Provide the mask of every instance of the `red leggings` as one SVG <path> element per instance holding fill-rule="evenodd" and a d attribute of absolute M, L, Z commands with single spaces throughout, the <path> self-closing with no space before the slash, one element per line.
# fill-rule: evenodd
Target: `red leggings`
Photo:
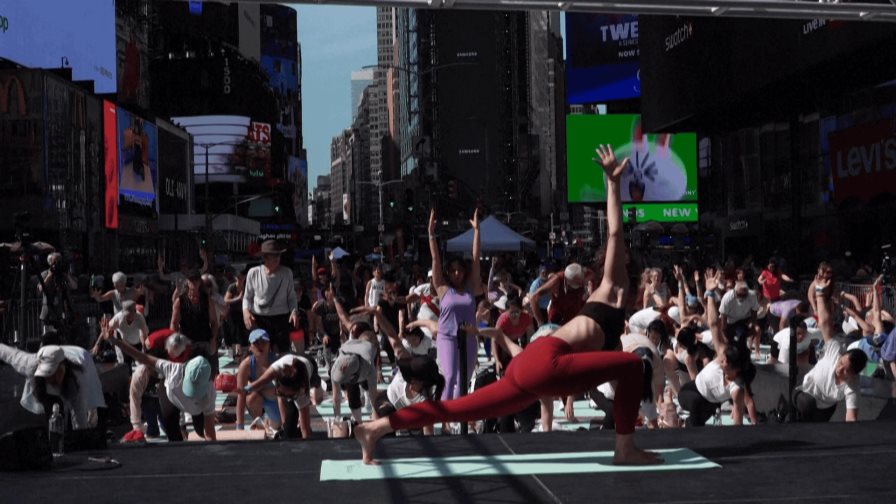
<path fill-rule="evenodd" d="M 471 421 L 514 414 L 522 410 L 540 397 L 573 395 L 585 392 L 607 381 L 618 380 L 613 408 L 617 434 L 630 434 L 634 432 L 642 392 L 643 370 L 639 357 L 630 353 L 602 351 L 575 353 L 568 343 L 556 337 L 543 337 L 530 344 L 524 351 L 512 360 L 502 379 L 461 398 L 445 401 L 419 403 L 396 411 L 388 419 L 393 430 L 420 428 L 441 421 Z"/>

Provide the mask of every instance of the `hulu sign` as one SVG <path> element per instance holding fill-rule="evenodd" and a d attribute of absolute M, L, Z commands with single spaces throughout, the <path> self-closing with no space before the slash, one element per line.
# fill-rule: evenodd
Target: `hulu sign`
<path fill-rule="evenodd" d="M 635 208 L 635 218 L 637 223 L 650 221 L 665 222 L 696 222 L 698 219 L 698 207 L 697 203 L 646 203 L 642 204 L 623 204 L 623 218 L 628 221 L 630 213 L 630 209 Z"/>

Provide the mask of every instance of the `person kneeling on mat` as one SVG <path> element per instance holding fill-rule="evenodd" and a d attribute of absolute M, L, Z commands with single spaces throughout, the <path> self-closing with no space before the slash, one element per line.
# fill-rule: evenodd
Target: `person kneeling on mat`
<path fill-rule="evenodd" d="M 644 335 L 635 333 L 622 336 L 623 351 L 637 355 L 642 360 L 644 383 L 641 396 L 641 410 L 650 428 L 658 428 L 658 415 L 657 404 L 661 402 L 665 384 L 665 375 L 659 351 L 654 343 Z M 613 429 L 615 425 L 612 403 L 615 397 L 616 383 L 611 381 L 600 385 L 596 391 L 592 391 L 592 397 L 599 408 L 606 413 L 602 425 L 602 429 Z"/>
<path fill-rule="evenodd" d="M 152 367 L 140 363 L 135 370 L 131 378 L 129 389 L 129 403 L 131 419 L 133 429 L 123 437 L 122 442 L 144 442 L 146 436 L 156 437 L 160 435 L 159 427 L 161 418 L 157 388 L 159 380 L 158 375 Z M 189 339 L 182 334 L 166 328 L 152 332 L 147 339 L 146 353 L 155 357 L 182 363 L 188 361 L 192 355 Z M 143 427 L 144 420 L 146 424 L 145 436 Z"/>
<path fill-rule="evenodd" d="M 613 350 L 620 346 L 620 338 L 624 329 L 624 298 L 629 284 L 625 266 L 626 254 L 622 225 L 620 177 L 630 161 L 617 162 L 611 146 L 600 146 L 597 151 L 606 178 L 608 236 L 603 278 L 597 290 L 592 293 L 579 313 L 549 336 L 545 336 L 530 344 L 512 360 L 502 379 L 457 399 L 437 402 L 420 402 L 397 411 L 389 417 L 358 425 L 353 432 L 361 447 L 363 464 L 376 464 L 373 455 L 378 439 L 395 430 L 419 428 L 436 422 L 467 422 L 517 413 L 540 398 L 547 396 L 565 396 L 583 393 L 606 381 L 617 380 L 618 384 L 614 410 L 616 422 L 616 444 L 613 463 L 623 465 L 659 464 L 664 460 L 656 454 L 639 449 L 634 442 L 634 433 L 643 381 L 641 360 L 633 354 Z"/>
<path fill-rule="evenodd" d="M 313 389 L 320 387 L 320 379 L 317 372 L 317 366 L 313 361 L 302 356 L 289 354 L 284 356 L 273 362 L 257 380 L 251 382 L 244 387 L 242 391 L 250 395 L 262 390 L 273 382 L 279 410 L 279 417 L 283 419 L 283 427 L 285 438 L 298 438 L 300 428 L 302 439 L 310 439 L 311 431 L 310 408 Z"/>
<path fill-rule="evenodd" d="M 180 430 L 180 412 L 191 414 L 194 431 L 202 438 L 212 441 L 216 440 L 214 411 L 216 391 L 211 385 L 212 366 L 204 356 L 195 356 L 185 363 L 179 363 L 149 355 L 137 350 L 123 341 L 113 337 L 114 331 L 110 330 L 108 320 L 104 318 L 101 324 L 101 337 L 113 344 L 124 353 L 138 362 L 154 369 L 164 380 L 164 394 L 160 389 L 159 400 L 163 427 L 169 441 L 176 442 L 184 441 L 185 433 Z"/>
<path fill-rule="evenodd" d="M 237 372 L 237 388 L 236 431 L 244 430 L 244 413 L 247 408 L 252 419 L 251 428 L 264 428 L 261 418 L 262 414 L 266 414 L 268 418 L 270 429 L 280 430 L 281 419 L 280 410 L 277 398 L 276 388 L 270 381 L 261 386 L 256 387 L 247 393 L 246 388 L 249 383 L 254 382 L 264 375 L 272 363 L 276 361 L 277 357 L 271 350 L 270 337 L 265 329 L 253 329 L 248 336 L 250 355 L 241 362 Z"/>
<path fill-rule="evenodd" d="M 405 407 L 424 401 L 436 401 L 440 399 L 445 386 L 445 379 L 440 373 L 436 360 L 432 356 L 415 354 L 407 347 L 405 339 L 406 335 L 404 329 L 399 336 L 388 320 L 380 320 L 379 327 L 390 343 L 396 356 L 398 372 L 394 375 L 386 394 L 378 396 L 375 408 L 378 417 L 385 417 Z M 424 435 L 432 435 L 434 431 L 432 424 L 422 428 Z M 404 313 L 399 312 L 399 326 L 405 326 Z M 425 337 L 417 327 L 414 331 Z"/>
<path fill-rule="evenodd" d="M 716 356 L 714 360 L 704 367 L 695 380 L 684 385 L 678 395 L 679 405 L 690 414 L 685 425 L 693 427 L 705 425 L 706 421 L 714 415 L 724 402 L 731 400 L 733 406 L 732 417 L 735 425 L 743 425 L 743 411 L 747 410 L 753 426 L 758 421 L 751 397 L 750 384 L 755 376 L 755 368 L 750 360 L 749 352 L 739 343 L 727 344 L 723 337 L 717 305 L 719 295 L 716 290 L 719 285 L 721 275 L 720 271 L 707 270 L 705 277 L 706 291 L 706 310 Z"/>
<path fill-rule="evenodd" d="M 867 355 L 859 349 L 850 350 L 843 353 L 844 346 L 834 337 L 833 312 L 833 303 L 831 295 L 831 280 L 820 274 L 815 277 L 814 288 L 816 312 L 818 317 L 818 326 L 824 341 L 824 353 L 814 368 L 807 373 L 802 384 L 795 389 L 793 399 L 798 411 L 798 420 L 806 422 L 828 422 L 833 415 L 838 402 L 845 399 L 846 405 L 845 421 L 849 422 L 858 420 L 858 404 L 859 388 L 858 377 L 867 364 Z"/>
<path fill-rule="evenodd" d="M 366 390 L 371 408 L 376 405 L 377 393 L 377 369 L 375 364 L 379 349 L 376 336 L 371 325 L 364 322 L 355 322 L 351 331 L 353 336 L 361 330 L 356 339 L 349 339 L 342 344 L 330 370 L 330 376 L 333 386 L 333 396 L 334 416 L 340 419 L 341 403 L 340 390 L 345 390 L 348 396 L 349 407 L 353 418 L 355 422 L 361 422 L 362 418 L 361 409 L 363 405 L 360 389 Z M 378 307 L 374 307 L 367 310 L 377 317 L 378 323 L 384 320 Z M 377 418 L 377 413 L 373 409 L 373 416 Z"/>

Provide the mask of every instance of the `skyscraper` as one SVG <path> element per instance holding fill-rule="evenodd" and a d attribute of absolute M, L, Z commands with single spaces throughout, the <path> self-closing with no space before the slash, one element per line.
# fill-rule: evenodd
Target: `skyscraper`
<path fill-rule="evenodd" d="M 361 101 L 363 91 L 373 83 L 374 73 L 374 69 L 369 68 L 351 72 L 351 95 L 350 104 L 352 115 L 352 120 L 355 121 L 357 114 L 359 105 Z"/>

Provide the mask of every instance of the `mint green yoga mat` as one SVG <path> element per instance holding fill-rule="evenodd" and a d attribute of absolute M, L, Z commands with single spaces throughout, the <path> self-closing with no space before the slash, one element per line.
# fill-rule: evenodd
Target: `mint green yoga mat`
<path fill-rule="evenodd" d="M 657 450 L 665 460 L 664 464 L 649 466 L 616 466 L 612 464 L 613 451 L 591 452 L 523 454 L 517 455 L 477 455 L 437 458 L 416 458 L 380 459 L 378 467 L 365 465 L 358 460 L 323 460 L 321 466 L 320 481 L 402 479 L 464 477 L 510 475 L 518 476 L 529 475 L 615 473 L 707 469 L 721 467 L 687 448 L 673 449 Z"/>

